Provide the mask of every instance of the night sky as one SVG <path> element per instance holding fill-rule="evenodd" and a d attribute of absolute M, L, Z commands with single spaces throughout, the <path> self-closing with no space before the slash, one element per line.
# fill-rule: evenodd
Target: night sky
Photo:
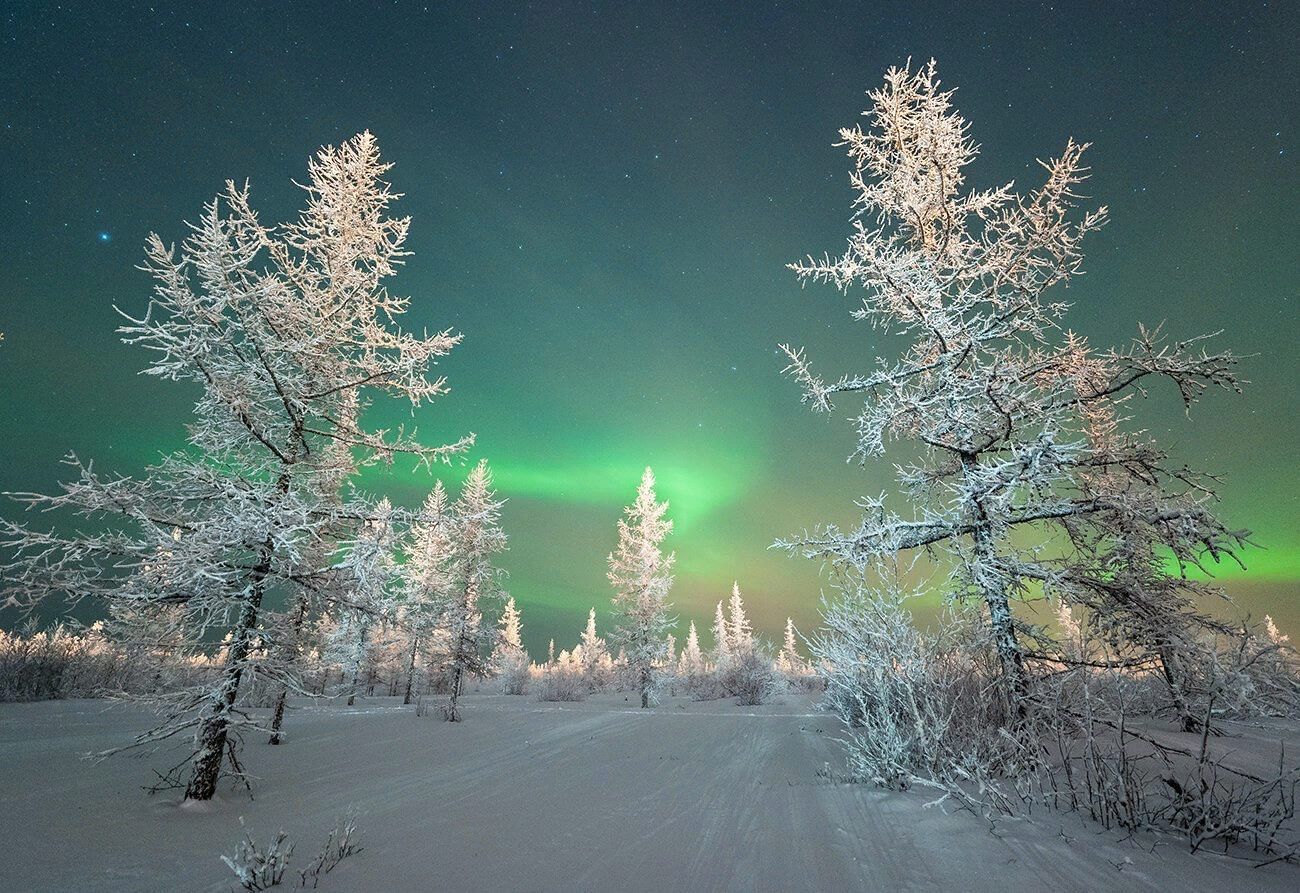
<path fill-rule="evenodd" d="M 934 56 L 985 151 L 970 173 L 973 186 L 1039 182 L 1034 158 L 1054 155 L 1071 135 L 1092 142 L 1093 203 L 1110 205 L 1113 222 L 1091 240 L 1087 275 L 1070 289 L 1071 325 L 1098 345 L 1125 344 L 1141 319 L 1182 335 L 1223 329 L 1222 343 L 1248 355 L 1246 396 L 1212 395 L 1186 420 L 1173 389 L 1160 389 L 1133 410 L 1178 458 L 1225 475 L 1223 512 L 1229 523 L 1254 529 L 1260 546 L 1225 584 L 1242 603 L 1300 636 L 1300 558 L 1296 339 L 1298 11 L 1296 3 L 1204 4 L 420 4 L 163 4 L 6 2 L 0 71 L 0 490 L 51 490 L 69 448 L 107 469 L 131 472 L 181 443 L 194 392 L 136 375 L 146 357 L 117 341 L 112 306 L 143 308 L 151 283 L 136 268 L 149 229 L 174 239 L 227 178 L 248 179 L 265 222 L 295 214 L 309 153 L 367 128 L 376 134 L 413 223 L 410 260 L 392 287 L 414 298 L 406 327 L 461 330 L 466 340 L 441 367 L 454 390 L 416 418 L 425 441 L 440 442 L 473 430 L 506 498 L 509 586 L 524 611 L 526 643 L 536 655 L 550 635 L 571 647 L 590 605 L 606 613 L 605 559 L 644 465 L 653 465 L 677 526 L 677 610 L 702 622 L 738 579 L 762 629 L 774 634 L 787 613 L 810 629 L 824 582 L 815 564 L 766 550 L 771 540 L 820 521 L 852 522 L 854 497 L 892 487 L 891 468 L 848 466 L 851 413 L 818 418 L 799 405 L 796 385 L 779 377 L 778 341 L 805 345 L 827 374 L 863 370 L 885 345 L 832 288 L 801 289 L 783 265 L 805 254 L 841 250 L 849 222 L 848 160 L 833 145 L 838 127 L 854 123 L 887 66 Z M 365 485 L 416 505 L 432 481 L 401 464 Z"/>

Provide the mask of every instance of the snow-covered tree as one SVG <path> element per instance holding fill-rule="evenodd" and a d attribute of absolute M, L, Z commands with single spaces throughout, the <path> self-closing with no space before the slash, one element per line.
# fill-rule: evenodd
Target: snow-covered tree
<path fill-rule="evenodd" d="M 691 621 L 689 626 L 688 635 L 678 663 L 678 671 L 680 675 L 689 676 L 697 675 L 705 672 L 706 666 L 704 655 L 701 649 L 695 622 Z"/>
<path fill-rule="evenodd" d="M 426 499 L 409 532 L 408 559 L 402 569 L 404 584 L 402 590 L 402 622 L 408 637 L 406 675 L 403 704 L 409 704 L 412 699 L 417 663 L 422 651 L 429 648 L 433 632 L 451 594 L 453 583 L 453 562 L 456 554 L 455 521 L 451 514 L 445 487 L 439 479 Z"/>
<path fill-rule="evenodd" d="M 797 641 L 797 632 L 791 618 L 788 617 L 784 632 L 783 646 L 777 657 L 777 667 L 784 673 L 791 676 L 803 673 L 806 665 L 798 650 Z"/>
<path fill-rule="evenodd" d="M 583 670 L 593 691 L 607 684 L 612 668 L 612 661 L 605 640 L 597 634 L 595 607 L 589 610 L 586 626 L 580 638 Z"/>
<path fill-rule="evenodd" d="M 499 633 L 497 645 L 498 654 L 505 651 L 523 651 L 521 636 L 521 617 L 513 597 L 509 597 L 506 601 L 499 623 Z"/>
<path fill-rule="evenodd" d="M 656 501 L 654 472 L 646 467 L 634 503 L 625 509 L 625 517 L 618 521 L 618 540 L 615 550 L 608 557 L 608 578 L 615 591 L 613 602 L 616 615 L 616 626 L 611 638 L 622 650 L 640 696 L 642 709 L 649 706 L 656 677 L 656 668 L 663 658 L 666 634 L 673 623 L 667 598 L 673 580 L 671 571 L 675 556 L 662 552 L 662 543 L 672 530 L 672 522 L 665 517 L 669 503 Z"/>
<path fill-rule="evenodd" d="M 442 620 L 449 645 L 446 663 L 449 689 L 444 715 L 449 721 L 459 721 L 459 699 L 468 676 L 486 674 L 490 668 L 489 659 L 495 639 L 495 630 L 483 622 L 483 606 L 502 595 L 500 585 L 502 571 L 493 565 L 495 555 L 506 548 L 506 537 L 500 526 L 500 510 L 503 503 L 495 499 L 490 472 L 486 460 L 481 460 L 470 472 L 452 509 L 456 525 L 455 583 Z"/>
<path fill-rule="evenodd" d="M 312 572 L 300 579 L 287 611 L 281 617 L 269 619 L 278 623 L 276 638 L 277 657 L 284 669 L 273 708 L 269 744 L 278 746 L 284 742 L 283 723 L 290 693 L 302 690 L 298 683 L 310 621 L 332 606 L 341 605 L 340 590 L 344 582 L 330 565 L 331 553 L 338 542 L 346 540 L 357 523 L 344 512 L 344 487 L 357 469 L 350 444 L 346 439 L 332 438 L 323 444 L 319 472 L 307 479 L 307 485 L 315 489 L 315 499 L 340 515 L 339 523 L 332 529 L 322 529 L 319 536 L 306 546 L 303 565 Z M 341 427 L 355 427 L 358 397 L 354 392 L 338 409 Z"/>
<path fill-rule="evenodd" d="M 747 653 L 752 650 L 754 645 L 752 628 L 745 611 L 742 595 L 737 582 L 733 582 L 733 588 L 728 605 L 728 617 L 726 623 L 728 649 L 733 654 L 740 654 Z"/>
<path fill-rule="evenodd" d="M 449 331 L 422 338 L 399 330 L 393 322 L 410 303 L 384 286 L 403 256 L 409 220 L 387 215 L 393 199 L 374 139 L 367 133 L 319 152 L 309 165 L 306 208 L 297 221 L 275 228 L 264 226 L 251 208 L 248 189 L 228 182 L 224 195 L 210 203 L 178 249 L 152 234 L 147 243 L 147 267 L 157 282 L 148 308 L 119 328 L 123 340 L 151 351 L 147 375 L 196 384 L 199 392 L 185 450 L 168 455 L 136 479 L 101 474 L 75 457 L 68 460 L 77 475 L 55 496 L 22 496 L 32 505 L 96 519 L 93 533 L 49 533 L 6 521 L 0 528 L 4 593 L 26 604 L 51 594 L 132 603 L 146 611 L 181 606 L 178 633 L 199 649 L 229 633 L 223 665 L 205 688 L 170 693 L 159 726 L 140 735 L 136 743 L 149 744 L 190 731 L 196 736 L 185 797 L 202 800 L 212 797 L 234 733 L 254 721 L 235 708 L 242 681 L 254 670 L 293 685 L 296 668 L 266 649 L 266 631 L 284 628 L 273 606 L 293 603 L 299 586 L 314 586 L 324 571 L 311 563 L 340 526 L 340 510 L 321 499 L 320 479 L 332 476 L 330 443 L 343 442 L 359 467 L 406 453 L 425 463 L 465 450 L 470 440 L 428 448 L 403 429 L 371 429 L 359 421 L 369 395 L 389 394 L 419 407 L 447 390 L 443 379 L 428 377 L 432 364 L 460 341 Z"/>
<path fill-rule="evenodd" d="M 340 656 L 347 687 L 347 705 L 353 706 L 363 675 L 368 676 L 377 663 L 376 656 L 385 643 L 385 638 L 376 635 L 377 631 L 385 630 L 396 608 L 394 585 L 396 577 L 393 553 L 392 507 L 385 498 L 376 506 L 371 518 L 363 523 L 356 540 L 348 548 L 346 558 L 340 563 L 341 577 L 346 580 L 333 649 Z"/>
<path fill-rule="evenodd" d="M 497 675 L 503 693 L 515 695 L 524 694 L 530 678 L 530 659 L 522 644 L 522 626 L 521 615 L 512 596 L 506 600 L 498 625 L 498 634 L 492 660 L 493 668 Z"/>
<path fill-rule="evenodd" d="M 729 627 L 725 613 L 723 602 L 719 601 L 716 606 L 712 631 L 714 640 L 713 657 L 714 664 L 718 665 L 726 661 L 731 652 L 730 645 L 730 634 Z"/>
<path fill-rule="evenodd" d="M 783 346 L 807 403 L 828 412 L 837 398 L 853 394 L 865 402 L 853 423 L 859 440 L 854 455 L 864 463 L 883 456 L 891 442 L 903 443 L 897 478 L 908 509 L 888 509 L 885 497 L 866 499 L 862 523 L 847 532 L 831 526 L 782 544 L 795 551 L 858 571 L 874 570 L 902 555 L 937 555 L 950 573 L 945 589 L 955 599 L 979 598 L 986 606 L 1008 706 L 1015 715 L 1025 711 L 1026 664 L 1036 653 L 1013 612 L 1013 600 L 1043 589 L 1086 607 L 1115 644 L 1160 661 L 1178 701 L 1178 666 L 1191 638 L 1187 629 L 1210 622 L 1195 612 L 1192 599 L 1207 587 L 1166 571 L 1233 557 L 1245 534 L 1227 529 L 1211 512 L 1213 481 L 1173 463 L 1146 435 L 1125 431 L 1124 402 L 1162 379 L 1172 382 L 1188 408 L 1209 388 L 1238 389 L 1232 354 L 1208 350 L 1204 337 L 1169 343 L 1158 330 L 1141 328 L 1130 349 L 1099 352 L 1062 325 L 1068 304 L 1048 294 L 1081 272 L 1083 237 L 1104 223 L 1107 209 L 1077 212 L 1086 145 L 1068 141 L 1060 157 L 1045 163 L 1046 183 L 1024 195 L 1007 185 L 984 191 L 967 190 L 964 176 L 978 149 L 931 64 L 919 70 L 891 69 L 882 88 L 870 92 L 869 128 L 849 127 L 839 133 L 853 163 L 856 216 L 844 255 L 792 265 L 801 280 L 829 282 L 861 297 L 853 315 L 906 344 L 897 359 L 877 359 L 874 370 L 826 382 L 812 370 L 802 351 Z"/>

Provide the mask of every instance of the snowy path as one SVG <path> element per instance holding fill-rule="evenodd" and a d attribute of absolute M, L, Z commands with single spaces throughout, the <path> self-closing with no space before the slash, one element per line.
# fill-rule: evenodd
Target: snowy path
<path fill-rule="evenodd" d="M 450 725 L 381 699 L 352 709 L 327 705 L 299 708 L 290 715 L 292 741 L 279 749 L 251 741 L 244 757 L 248 771 L 261 776 L 254 802 L 230 792 L 207 812 L 184 812 L 139 790 L 166 761 L 162 756 L 91 764 L 78 754 L 119 743 L 144 721 L 139 711 L 89 701 L 0 706 L 0 814 L 6 853 L 0 861 L 0 890 L 230 890 L 219 854 L 233 848 L 242 815 L 256 838 L 266 839 L 281 826 L 299 842 L 295 865 L 305 864 L 337 814 L 353 803 L 361 810 L 364 851 L 321 881 L 321 891 L 446 890 L 538 891 L 929 890 L 1011 891 L 1296 889 L 1300 869 L 1279 865 L 1257 871 L 1213 856 L 1191 857 L 1171 843 L 1158 856 L 1103 836 L 1069 816 L 1009 824 L 995 837 L 970 816 L 920 809 L 922 799 L 825 782 L 816 770 L 836 757 L 833 723 L 800 698 L 762 709 L 676 701 L 649 711 L 630 710 L 619 695 L 573 705 L 543 705 L 529 699 L 480 694 L 467 698 L 464 724 Z"/>

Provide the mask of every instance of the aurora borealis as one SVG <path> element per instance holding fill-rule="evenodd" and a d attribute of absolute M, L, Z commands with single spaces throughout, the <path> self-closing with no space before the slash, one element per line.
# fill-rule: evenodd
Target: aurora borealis
<path fill-rule="evenodd" d="M 1071 287 L 1072 325 L 1097 345 L 1122 344 L 1143 320 L 1182 336 L 1223 329 L 1222 341 L 1244 355 L 1245 395 L 1210 394 L 1185 420 L 1176 394 L 1162 389 L 1132 411 L 1179 458 L 1224 475 L 1222 514 L 1260 543 L 1225 585 L 1249 609 L 1273 613 L 1286 633 L 1300 634 L 1300 565 L 1296 311 L 1297 226 L 1295 5 L 1234 3 L 1202 14 L 1182 4 L 666 4 L 392 4 L 369 7 L 319 3 L 155 5 L 9 3 L 3 12 L 0 103 L 1 307 L 0 490 L 52 490 L 67 450 L 127 474 L 180 443 L 193 396 L 181 387 L 136 376 L 145 359 L 116 339 L 114 306 L 140 308 L 151 286 L 137 265 L 150 229 L 172 240 L 226 178 L 249 179 L 264 221 L 292 215 L 309 153 L 367 128 L 376 133 L 413 224 L 408 263 L 391 288 L 414 299 L 404 326 L 463 331 L 466 340 L 440 367 L 453 391 L 414 420 L 430 443 L 474 431 L 506 498 L 509 587 L 522 606 L 528 648 L 575 639 L 589 605 L 606 611 L 605 557 L 643 466 L 652 465 L 677 526 L 677 611 L 702 623 L 738 579 L 761 629 L 773 635 L 787 614 L 811 629 L 823 580 L 814 564 L 768 551 L 772 539 L 821 521 L 852 521 L 854 497 L 892 487 L 892 468 L 849 466 L 851 405 L 828 420 L 803 409 L 774 349 L 782 340 L 808 346 L 828 373 L 861 369 L 889 345 L 847 315 L 852 303 L 828 288 L 801 290 L 784 263 L 842 247 L 849 216 L 848 162 L 832 144 L 889 65 L 933 56 L 983 148 L 974 186 L 1038 179 L 1034 158 L 1055 154 L 1070 135 L 1093 142 L 1091 201 L 1110 206 L 1113 222 L 1090 242 L 1088 275 Z M 416 504 L 433 479 L 402 464 L 364 484 Z"/>

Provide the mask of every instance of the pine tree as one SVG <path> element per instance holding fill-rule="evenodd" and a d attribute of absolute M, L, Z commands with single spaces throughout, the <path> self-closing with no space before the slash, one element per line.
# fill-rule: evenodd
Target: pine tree
<path fill-rule="evenodd" d="M 523 651 L 521 636 L 521 618 L 513 597 L 509 597 L 505 604 L 499 624 L 500 630 L 498 638 L 498 653 L 505 651 Z"/>
<path fill-rule="evenodd" d="M 662 660 L 666 635 L 674 620 L 668 614 L 667 596 L 672 584 L 671 570 L 675 555 L 662 553 L 662 541 L 672 532 L 672 522 L 664 518 L 669 504 L 656 502 L 654 472 L 646 467 L 633 504 L 625 509 L 625 518 L 618 521 L 618 544 L 608 558 L 609 567 L 608 578 L 615 591 L 613 602 L 617 618 L 612 640 L 621 647 L 640 695 L 642 709 L 649 706 L 656 677 L 656 668 Z"/>
<path fill-rule="evenodd" d="M 679 663 L 679 672 L 685 675 L 696 675 L 702 673 L 705 668 L 704 656 L 700 647 L 695 621 L 691 621 L 685 646 L 684 646 Z"/>
<path fill-rule="evenodd" d="M 726 623 L 728 647 L 730 652 L 737 655 L 749 653 L 753 648 L 753 638 L 752 627 L 747 617 L 738 583 L 734 581 L 728 609 L 729 617 Z"/>
<path fill-rule="evenodd" d="M 874 371 L 826 382 L 813 372 L 802 351 L 783 346 L 807 403 L 828 412 L 841 395 L 858 395 L 865 405 L 853 421 L 858 440 L 854 456 L 864 462 L 884 456 L 887 444 L 901 442 L 908 456 L 897 465 L 899 486 L 911 509 L 901 514 L 887 508 L 884 497 L 867 499 L 861 524 L 848 532 L 831 526 L 782 545 L 856 573 L 889 574 L 896 558 L 918 553 L 942 558 L 950 572 L 946 594 L 958 599 L 977 598 L 985 605 L 1010 718 L 1025 716 L 1027 646 L 1013 612 L 1013 599 L 1042 589 L 1087 608 L 1124 652 L 1160 662 L 1185 720 L 1180 664 L 1192 655 L 1195 629 L 1214 625 L 1193 603 L 1209 589 L 1180 571 L 1234 556 L 1246 533 L 1229 530 L 1212 514 L 1213 480 L 1173 464 L 1148 436 L 1123 431 L 1125 400 L 1166 378 L 1189 408 L 1208 388 L 1239 389 L 1231 353 L 1208 351 L 1203 337 L 1172 343 L 1142 326 L 1129 350 L 1098 352 L 1062 325 L 1068 306 L 1047 293 L 1082 272 L 1082 239 L 1105 222 L 1107 209 L 1077 212 L 1086 145 L 1068 141 L 1060 157 L 1045 163 L 1046 184 L 1024 196 L 1008 185 L 985 191 L 965 191 L 966 168 L 978 153 L 967 123 L 951 107 L 951 91 L 940 90 L 933 62 L 919 71 L 891 69 L 883 87 L 871 92 L 870 128 L 848 127 L 839 134 L 853 162 L 856 212 L 845 255 L 793 265 L 798 277 L 863 291 L 853 315 L 905 342 L 903 356 L 876 360 Z"/>
<path fill-rule="evenodd" d="M 343 656 L 345 676 L 349 679 L 347 705 L 353 706 L 363 675 L 369 675 L 376 663 L 375 655 L 384 640 L 375 638 L 374 633 L 390 618 L 395 607 L 393 586 L 396 576 L 393 555 L 392 507 L 385 498 L 375 508 L 372 518 L 365 521 L 340 568 L 347 583 L 342 610 L 341 632 L 338 647 Z"/>
<path fill-rule="evenodd" d="M 604 639 L 598 636 L 596 628 L 596 614 L 594 606 L 589 612 L 586 627 L 580 638 L 583 668 L 584 672 L 587 676 L 589 685 L 594 690 L 600 688 L 607 680 L 603 678 L 609 661 L 608 649 Z"/>
<path fill-rule="evenodd" d="M 254 670 L 296 687 L 297 660 L 267 640 L 268 632 L 293 626 L 275 607 L 294 603 L 301 587 L 314 594 L 329 570 L 307 563 L 330 553 L 345 513 L 322 496 L 341 451 L 327 449 L 331 442 L 345 443 L 357 467 L 406 453 L 426 463 L 463 451 L 472 440 L 428 448 L 403 431 L 368 430 L 348 408 L 364 406 L 360 395 L 386 393 L 420 406 L 446 391 L 444 380 L 427 377 L 432 365 L 460 341 L 450 331 L 419 338 L 391 325 L 409 306 L 384 286 L 402 257 L 409 222 L 386 213 L 396 197 L 381 178 L 387 170 L 369 133 L 320 151 L 310 163 L 306 209 L 296 222 L 277 228 L 263 227 L 251 207 L 248 189 L 229 183 L 222 197 L 209 203 L 179 250 L 152 234 L 147 243 L 147 267 L 157 282 L 147 310 L 118 329 L 125 341 L 151 351 L 147 375 L 195 384 L 200 390 L 186 449 L 166 456 L 137 479 L 101 475 L 75 457 L 68 458 L 77 475 L 57 496 L 26 495 L 29 504 L 95 518 L 95 533 L 56 534 L 0 521 L 3 593 L 27 604 L 50 595 L 134 604 L 144 612 L 179 610 L 176 632 L 199 651 L 229 632 L 223 664 L 210 685 L 167 693 L 161 723 L 135 740 L 148 745 L 192 729 L 195 736 L 185 797 L 209 800 L 241 728 L 257 721 L 235 707 L 242 683 Z"/>
<path fill-rule="evenodd" d="M 404 581 L 403 593 L 404 625 L 409 639 L 403 704 L 409 704 L 412 699 L 417 662 L 422 650 L 428 648 L 433 631 L 450 596 L 453 584 L 453 561 L 456 553 L 455 520 L 451 514 L 444 484 L 438 480 L 411 526 L 409 534 L 408 559 L 402 570 Z"/>
<path fill-rule="evenodd" d="M 716 666 L 721 666 L 731 655 L 730 641 L 730 632 L 724 609 L 723 602 L 719 601 L 716 606 L 715 617 L 712 630 L 714 640 L 713 661 Z"/>
<path fill-rule="evenodd" d="M 788 675 L 798 675 L 804 671 L 804 662 L 798 651 L 797 644 L 797 632 L 793 623 L 792 618 L 788 617 L 785 628 L 783 646 L 778 656 L 778 668 Z"/>
<path fill-rule="evenodd" d="M 494 556 L 506 548 L 506 537 L 499 525 L 501 502 L 496 500 L 486 459 L 481 460 L 469 474 L 452 511 L 456 524 L 455 586 L 442 622 L 448 635 L 449 647 L 447 666 L 449 677 L 449 699 L 444 709 L 444 717 L 450 721 L 459 721 L 459 699 L 469 675 L 484 675 L 489 669 L 488 657 L 495 638 L 495 632 L 483 623 L 483 605 L 501 596 L 500 583 L 502 572 L 493 565 Z"/>

